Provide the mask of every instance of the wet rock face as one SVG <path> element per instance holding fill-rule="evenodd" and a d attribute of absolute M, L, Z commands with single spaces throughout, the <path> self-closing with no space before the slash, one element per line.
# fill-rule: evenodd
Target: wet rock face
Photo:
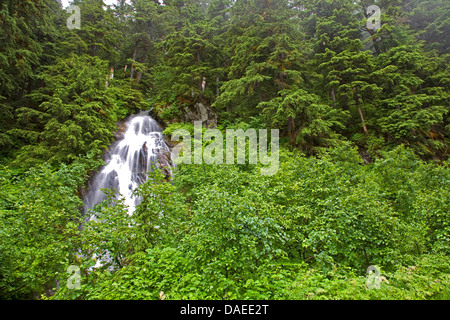
<path fill-rule="evenodd" d="M 171 174 L 171 170 L 169 169 L 173 166 L 171 158 L 171 152 L 166 149 L 159 149 L 156 155 L 158 160 L 159 167 L 163 172 L 164 174 L 166 179 L 170 180 Z"/>
<path fill-rule="evenodd" d="M 191 107 L 184 107 L 184 112 L 183 121 L 188 123 L 192 123 L 195 121 L 201 121 L 204 126 L 211 128 L 217 127 L 217 114 L 213 111 L 211 107 L 207 106 L 202 103 L 197 103 Z"/>
<path fill-rule="evenodd" d="M 114 133 L 114 137 L 116 140 L 120 140 L 124 138 L 124 134 L 127 128 L 127 123 L 126 121 L 122 121 L 118 123 L 117 122 L 117 126 L 118 130 Z"/>

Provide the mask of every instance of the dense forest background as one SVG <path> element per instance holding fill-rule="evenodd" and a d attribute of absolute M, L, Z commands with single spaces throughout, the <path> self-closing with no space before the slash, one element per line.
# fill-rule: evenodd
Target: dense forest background
<path fill-rule="evenodd" d="M 68 13 L 57 0 L 2 0 L 0 9 L 0 298 L 4 299 L 161 299 L 249 299 L 450 299 L 450 172 L 448 166 L 450 127 L 449 117 L 450 75 L 450 2 L 445 0 L 235 0 L 163 0 L 119 0 L 116 5 L 106 6 L 99 0 L 72 1 L 81 9 L 81 29 L 67 28 Z M 280 169 L 274 176 L 260 176 L 259 165 L 180 165 L 169 182 L 157 169 L 150 174 L 151 179 L 137 190 L 144 200 L 130 217 L 122 201 L 111 196 L 91 213 L 100 218 L 83 224 L 83 200 L 89 178 L 103 163 L 102 156 L 114 139 L 118 122 L 141 110 L 148 110 L 166 129 L 166 135 L 181 127 L 192 129 L 191 116 L 201 104 L 219 129 L 276 128 L 280 130 Z M 383 276 L 380 289 L 369 289 L 366 284 L 366 268 L 377 264 Z M 368 7 L 375 4 L 381 8 L 381 29 L 367 29 Z M 66 286 L 69 265 L 81 267 L 81 289 L 71 289 Z M 96 258 L 109 251 L 111 261 L 92 271 Z"/>

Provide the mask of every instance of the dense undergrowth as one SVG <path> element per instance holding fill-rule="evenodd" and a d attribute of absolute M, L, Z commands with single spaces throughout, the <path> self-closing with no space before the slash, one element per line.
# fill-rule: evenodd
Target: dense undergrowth
<path fill-rule="evenodd" d="M 369 1 L 331 0 L 268 1 L 262 0 L 163 1 L 131 0 L 104 9 L 98 0 L 73 1 L 82 11 L 81 29 L 67 29 L 67 14 L 55 0 L 4 0 L 0 6 L 0 152 L 0 299 L 161 299 L 161 291 L 167 299 L 449 299 L 450 204 L 449 139 L 449 3 L 443 0 L 415 1 L 376 1 L 383 13 L 381 29 L 367 29 Z M 167 138 L 176 129 L 194 130 L 185 114 L 201 103 L 217 116 L 219 129 L 279 129 L 281 142 L 279 170 L 273 176 L 260 175 L 260 165 L 178 165 L 168 182 L 157 169 L 137 192 L 144 199 L 132 216 L 112 194 L 92 212 L 98 219 L 85 222 L 82 199 L 89 179 L 103 163 L 102 156 L 114 139 L 118 122 L 141 110 L 149 110 L 165 127 Z M 80 267 L 81 289 L 69 289 L 66 285 L 70 275 L 65 271 L 71 264 Z M 368 287 L 367 268 L 373 264 L 380 269 L 380 289 Z M 108 253 L 112 259 L 94 271 L 95 260 Z"/>

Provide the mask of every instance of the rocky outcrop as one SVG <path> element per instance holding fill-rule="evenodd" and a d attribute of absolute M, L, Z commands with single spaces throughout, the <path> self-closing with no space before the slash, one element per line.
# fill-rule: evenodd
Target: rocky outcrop
<path fill-rule="evenodd" d="M 195 121 L 202 121 L 202 123 L 205 127 L 214 128 L 217 126 L 217 115 L 211 107 L 207 106 L 200 102 L 191 107 L 184 107 L 183 122 L 189 123 L 193 123 Z"/>
<path fill-rule="evenodd" d="M 127 124 L 126 120 L 121 121 L 117 122 L 117 130 L 114 134 L 114 138 L 117 140 L 123 139 L 124 138 L 124 134 L 127 128 Z"/>
<path fill-rule="evenodd" d="M 171 173 L 172 162 L 171 159 L 171 154 L 168 150 L 160 148 L 157 152 L 157 157 L 160 170 L 161 169 L 164 174 L 166 179 L 170 181 Z"/>

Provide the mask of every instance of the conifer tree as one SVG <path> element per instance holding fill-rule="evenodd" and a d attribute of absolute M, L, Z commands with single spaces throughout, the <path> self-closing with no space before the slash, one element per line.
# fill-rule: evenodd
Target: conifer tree
<path fill-rule="evenodd" d="M 11 0 L 5 0 L 0 6 L 0 56 L 0 153 L 6 152 L 19 142 L 5 132 L 15 127 L 15 111 L 21 104 L 26 102 L 23 98 L 39 85 L 36 77 L 46 64 L 53 62 L 57 54 L 55 43 L 57 36 L 54 23 L 61 12 L 57 2 L 50 0 L 27 1 Z"/>
<path fill-rule="evenodd" d="M 446 123 L 445 118 L 449 111 L 449 74 L 447 69 L 442 67 L 442 61 L 432 53 L 428 53 L 423 50 L 421 45 L 411 45 L 409 46 L 398 46 L 379 56 L 379 68 L 385 72 L 378 72 L 378 80 L 383 88 L 383 94 L 377 109 L 377 123 L 383 133 L 387 135 L 389 140 L 412 145 L 421 156 L 428 158 L 435 154 L 442 159 L 448 148 L 448 140 L 445 127 Z"/>
<path fill-rule="evenodd" d="M 213 23 L 206 20 L 206 8 L 197 1 L 186 1 L 184 7 L 177 2 L 169 2 L 167 6 L 173 6 L 179 17 L 184 19 L 182 25 L 177 23 L 172 26 L 176 29 L 166 36 L 158 47 L 163 54 L 161 64 L 154 68 L 154 88 L 166 102 L 176 102 L 180 105 L 191 106 L 196 102 L 211 103 L 215 96 L 218 88 L 217 81 L 221 74 L 223 61 L 221 52 L 219 48 L 220 42 L 218 35 L 221 31 Z"/>
<path fill-rule="evenodd" d="M 260 112 L 255 108 L 260 102 L 267 101 L 275 97 L 278 91 L 286 89 L 291 84 L 298 80 L 298 67 L 304 60 L 301 53 L 302 43 L 302 35 L 295 21 L 296 11 L 292 9 L 287 1 L 281 1 L 274 3 L 267 1 L 238 1 L 231 10 L 231 18 L 226 38 L 227 46 L 227 53 L 229 57 L 228 80 L 221 88 L 221 94 L 218 98 L 215 105 L 231 114 L 244 117 L 253 116 Z"/>
<path fill-rule="evenodd" d="M 30 94 L 31 105 L 18 108 L 17 113 L 19 127 L 11 130 L 10 134 L 27 139 L 30 144 L 23 147 L 16 161 L 19 165 L 27 165 L 42 161 L 49 161 L 54 163 L 65 162 L 72 162 L 80 155 L 84 155 L 90 152 L 96 154 L 108 146 L 111 140 L 117 118 L 115 117 L 114 106 L 106 88 L 104 79 L 108 72 L 107 62 L 95 57 L 86 55 L 78 56 L 73 54 L 67 58 L 59 60 L 57 64 L 48 68 L 46 72 L 38 76 L 46 85 Z"/>
<path fill-rule="evenodd" d="M 71 29 L 65 28 L 65 32 L 62 44 L 66 55 L 71 53 L 82 54 L 88 54 L 91 56 L 95 56 L 108 61 L 113 65 L 118 61 L 119 54 L 118 47 L 121 42 L 122 35 L 117 24 L 115 22 L 113 9 L 106 6 L 102 0 L 74 0 L 73 4 L 79 6 L 81 15 L 80 29 Z"/>
<path fill-rule="evenodd" d="M 444 0 L 422 1 L 414 0 L 413 3 L 414 8 L 408 12 L 408 21 L 409 25 L 417 34 L 418 39 L 425 41 L 428 47 L 436 49 L 442 53 L 450 53 L 450 41 L 449 37 L 450 31 L 450 3 Z"/>

